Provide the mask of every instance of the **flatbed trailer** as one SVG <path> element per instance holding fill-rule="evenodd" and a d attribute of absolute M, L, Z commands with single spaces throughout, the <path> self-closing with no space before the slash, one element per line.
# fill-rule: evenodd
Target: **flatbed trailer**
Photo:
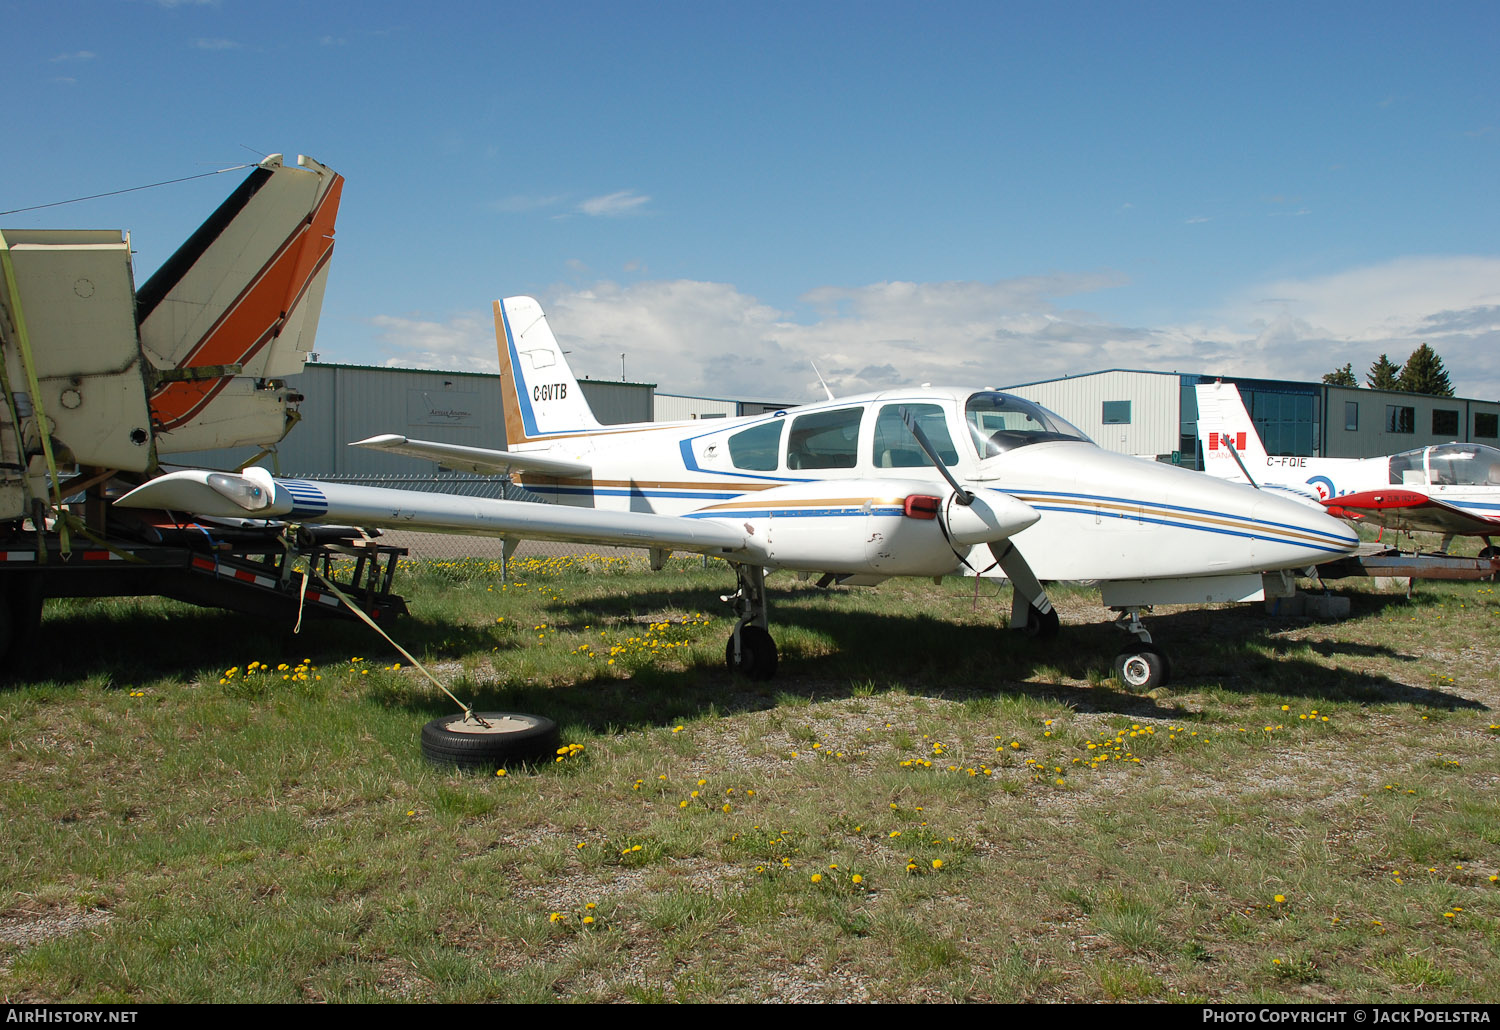
<path fill-rule="evenodd" d="M 1488 558 L 1455 556 L 1442 553 L 1418 553 L 1402 552 L 1394 548 L 1383 548 L 1366 545 L 1357 554 L 1319 565 L 1318 570 L 1322 579 L 1336 579 L 1362 576 L 1413 579 L 1493 581 L 1500 577 L 1500 558 Z"/>
<path fill-rule="evenodd" d="M 351 601 L 374 618 L 406 612 L 390 585 L 403 548 L 383 545 L 356 529 L 303 529 L 275 522 L 231 524 L 193 520 L 168 512 L 124 513 L 110 507 L 113 497 L 159 474 L 172 455 L 227 448 L 271 448 L 296 424 L 301 397 L 282 378 L 301 371 L 314 341 L 329 269 L 343 177 L 308 157 L 287 165 L 279 154 L 268 156 L 144 284 L 135 286 L 129 235 L 117 230 L 3 229 L 0 238 L 0 664 L 30 642 L 47 598 L 160 595 L 211 607 L 288 619 L 349 615 Z"/>
<path fill-rule="evenodd" d="M 56 532 L 0 535 L 0 660 L 39 627 L 43 603 L 50 598 L 161 596 L 189 603 L 286 621 L 355 617 L 348 604 L 352 602 L 372 618 L 388 620 L 408 612 L 403 598 L 391 592 L 398 561 L 408 553 L 405 548 L 381 544 L 352 529 L 311 538 L 282 526 L 225 533 L 221 527 L 182 523 L 155 541 L 122 537 L 65 540 Z"/>

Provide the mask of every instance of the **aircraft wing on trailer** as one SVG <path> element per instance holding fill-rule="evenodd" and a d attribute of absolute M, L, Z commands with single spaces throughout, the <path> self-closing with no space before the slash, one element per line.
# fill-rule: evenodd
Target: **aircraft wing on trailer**
<path fill-rule="evenodd" d="M 343 524 L 561 542 L 581 542 L 609 546 L 679 550 L 753 560 L 756 551 L 745 531 L 716 522 L 637 512 L 605 511 L 577 507 L 274 478 L 266 470 L 254 467 L 240 474 L 188 469 L 161 476 L 125 494 L 115 502 L 118 506 L 185 512 L 211 517 L 255 518 L 313 522 L 329 519 Z"/>

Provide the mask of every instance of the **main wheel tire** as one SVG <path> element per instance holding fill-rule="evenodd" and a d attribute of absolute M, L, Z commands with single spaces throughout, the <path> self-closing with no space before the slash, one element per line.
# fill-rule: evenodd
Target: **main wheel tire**
<path fill-rule="evenodd" d="M 1116 656 L 1114 663 L 1114 671 L 1121 681 L 1131 690 L 1148 690 L 1164 685 L 1170 677 L 1170 664 L 1165 654 L 1150 644 L 1141 644 L 1131 650 L 1123 652 Z"/>
<path fill-rule="evenodd" d="M 1479 559 L 1492 559 L 1496 557 L 1500 557 L 1500 547 L 1492 546 L 1486 546 L 1478 552 Z"/>
<path fill-rule="evenodd" d="M 740 651 L 739 662 L 735 660 L 734 636 L 730 637 L 726 645 L 726 664 L 731 671 L 743 675 L 752 680 L 769 680 L 774 676 L 778 662 L 777 648 L 770 634 L 763 628 L 751 624 L 740 628 Z"/>
<path fill-rule="evenodd" d="M 421 732 L 421 747 L 424 757 L 436 764 L 469 768 L 484 767 L 493 768 L 507 764 L 542 760 L 555 754 L 559 745 L 558 725 L 549 718 L 521 713 L 499 712 L 476 713 L 489 727 L 477 721 L 466 721 L 462 712 L 437 718 L 424 725 Z"/>
<path fill-rule="evenodd" d="M 1060 624 L 1060 619 L 1055 608 L 1043 613 L 1033 605 L 1028 604 L 1027 619 L 1023 632 L 1029 637 L 1035 639 L 1051 639 L 1059 634 Z"/>

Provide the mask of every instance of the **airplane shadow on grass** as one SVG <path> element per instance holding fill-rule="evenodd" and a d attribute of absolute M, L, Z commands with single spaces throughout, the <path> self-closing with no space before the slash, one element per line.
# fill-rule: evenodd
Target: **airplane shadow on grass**
<path fill-rule="evenodd" d="M 479 710 L 530 710 L 600 732 L 667 725 L 712 712 L 724 714 L 773 708 L 789 699 L 826 700 L 893 689 L 960 702 L 1021 695 L 1054 701 L 1081 711 L 1186 721 L 1201 718 L 1172 700 L 1174 695 L 1208 689 L 1305 697 L 1311 702 L 1403 703 L 1438 709 L 1487 707 L 1450 689 L 1416 687 L 1382 675 L 1328 666 L 1310 656 L 1414 662 L 1418 659 L 1379 645 L 1283 639 L 1279 634 L 1308 620 L 1267 616 L 1259 606 L 1153 614 L 1146 622 L 1154 638 L 1170 655 L 1175 673 L 1168 690 L 1153 697 L 1127 692 L 1110 676 L 1111 660 L 1130 639 L 1107 621 L 1065 625 L 1056 639 L 1035 641 L 1003 627 L 1009 593 L 987 597 L 977 613 L 960 594 L 940 595 L 932 612 L 876 613 L 860 609 L 856 594 L 780 584 L 771 594 L 772 630 L 782 648 L 777 678 L 758 683 L 732 676 L 720 660 L 678 669 L 643 660 L 627 677 L 585 669 L 571 686 L 518 683 L 506 670 L 531 642 L 486 627 L 409 617 L 386 627 L 401 644 L 427 663 L 487 653 L 500 679 L 449 684 Z M 205 677 L 253 661 L 296 661 L 306 657 L 325 669 L 361 655 L 377 665 L 404 660 L 365 626 L 321 621 L 292 636 L 289 626 L 217 611 L 87 610 L 45 622 L 35 650 L 48 656 L 44 677 L 58 683 L 107 675 L 116 687 L 197 670 Z M 713 619 L 713 640 L 721 642 L 732 624 L 723 607 L 694 589 L 630 591 L 551 607 L 548 624 L 557 628 L 606 627 L 613 638 L 664 613 L 707 612 Z M 372 684 L 375 702 L 432 717 L 452 710 L 452 703 L 422 678 Z M 1405 600 L 1366 595 L 1356 598 L 1357 615 L 1369 615 Z"/>
<path fill-rule="evenodd" d="M 1305 697 L 1311 702 L 1403 703 L 1444 710 L 1487 707 L 1451 689 L 1416 687 L 1377 673 L 1329 667 L 1311 657 L 1353 656 L 1411 663 L 1416 659 L 1377 645 L 1281 639 L 1283 631 L 1309 624 L 1306 619 L 1268 617 L 1259 606 L 1151 615 L 1147 623 L 1156 641 L 1170 653 L 1176 671 L 1169 690 L 1156 698 L 1125 691 L 1110 675 L 1112 659 L 1129 638 L 1107 621 L 1068 625 L 1053 640 L 1033 640 L 1002 627 L 1009 595 L 971 615 L 966 597 L 947 595 L 963 605 L 891 615 L 860 610 L 849 592 L 780 585 L 771 595 L 772 631 L 782 649 L 776 679 L 760 683 L 732 676 L 719 660 L 682 669 L 643 664 L 626 680 L 613 673 L 588 675 L 565 687 L 529 685 L 507 677 L 507 647 L 491 656 L 500 681 L 465 685 L 472 703 L 483 709 L 537 711 L 563 722 L 602 731 L 672 724 L 704 714 L 770 709 L 789 699 L 826 700 L 892 689 L 964 703 L 1020 695 L 1052 700 L 1078 710 L 1187 721 L 1202 718 L 1171 699 L 1176 694 L 1211 689 Z M 668 613 L 708 612 L 715 616 L 713 641 L 723 640 L 732 624 L 721 605 L 708 606 L 699 592 L 645 590 L 556 605 L 548 612 L 549 627 L 611 627 L 611 638 Z M 451 707 L 417 688 L 386 693 L 386 703 L 437 715 Z M 1405 600 L 1361 599 L 1366 614 Z"/>

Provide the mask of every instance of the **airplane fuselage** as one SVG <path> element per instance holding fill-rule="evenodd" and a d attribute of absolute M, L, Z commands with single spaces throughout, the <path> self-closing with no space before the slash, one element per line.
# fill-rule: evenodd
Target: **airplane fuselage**
<path fill-rule="evenodd" d="M 954 475 L 977 488 L 981 497 L 1017 499 L 1047 516 L 1014 538 L 1041 579 L 1131 579 L 1232 574 L 1308 564 L 1349 551 L 1354 535 L 1336 521 L 1295 502 L 1163 465 L 1105 451 L 1083 438 L 1048 433 L 1026 419 L 1016 398 L 1003 403 L 987 400 L 1004 395 L 935 388 L 883 392 L 736 419 L 608 427 L 513 445 L 512 451 L 544 454 L 590 465 L 591 475 L 568 478 L 519 474 L 522 484 L 548 501 L 577 506 L 720 520 L 747 527 L 767 548 L 767 564 L 838 572 L 881 571 L 888 575 L 938 575 L 961 569 L 970 547 L 951 546 L 935 526 L 924 524 L 923 546 L 916 546 L 901 504 L 916 490 L 944 499 L 952 491 L 902 427 L 901 410 L 915 411 Z M 1038 431 L 1012 430 L 1013 445 L 981 457 L 986 418 L 998 430 L 1009 421 Z M 787 538 L 806 538 L 808 549 L 777 546 Z M 900 530 L 906 530 L 900 548 L 883 547 Z M 882 551 L 902 556 L 882 563 Z"/>

